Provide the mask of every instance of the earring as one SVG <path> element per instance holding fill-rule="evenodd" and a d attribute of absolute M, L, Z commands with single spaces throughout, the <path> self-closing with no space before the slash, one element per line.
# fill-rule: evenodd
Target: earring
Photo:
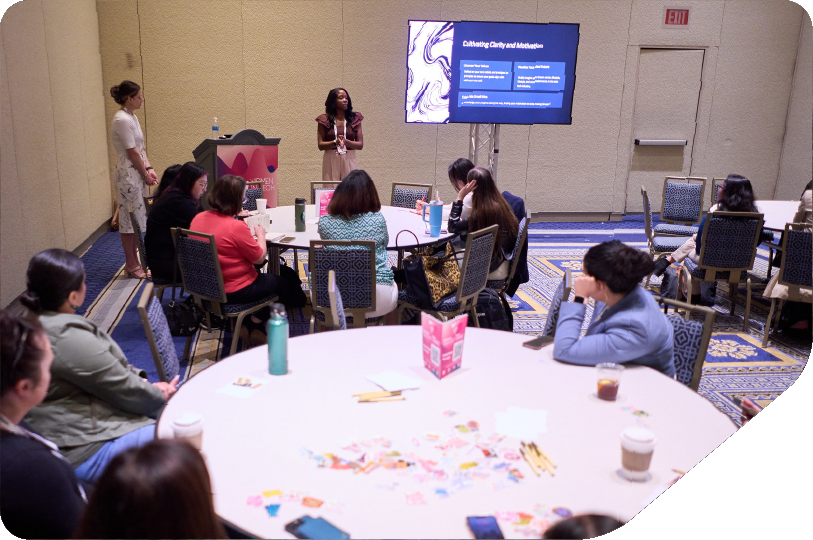
<path fill-rule="evenodd" d="M 69 303 L 70 307 L 75 311 L 80 307 L 82 306 L 80 305 L 75 305 L 71 303 Z"/>

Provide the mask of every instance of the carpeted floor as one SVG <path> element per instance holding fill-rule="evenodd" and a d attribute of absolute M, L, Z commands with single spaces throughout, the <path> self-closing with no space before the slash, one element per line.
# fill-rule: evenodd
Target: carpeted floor
<path fill-rule="evenodd" d="M 738 423 L 739 409 L 732 400 L 750 396 L 763 406 L 776 398 L 798 378 L 810 355 L 811 341 L 809 333 L 792 335 L 780 334 L 771 340 L 765 349 L 759 347 L 769 304 L 761 299 L 759 290 L 755 291 L 748 333 L 742 331 L 744 298 L 741 294 L 734 316 L 729 314 L 730 307 L 726 288 L 720 285 L 717 299 L 714 332 L 704 367 L 699 392 Z M 510 303 L 514 314 L 514 332 L 536 335 L 543 329 L 552 295 L 567 267 L 576 275 L 581 274 L 583 254 L 593 245 L 608 240 L 617 239 L 637 248 L 646 249 L 643 216 L 627 216 L 620 222 L 598 223 L 533 223 L 529 229 L 529 254 L 530 282 L 522 286 Z M 143 283 L 123 276 L 124 258 L 118 233 L 106 233 L 83 256 L 87 271 L 88 295 L 81 311 L 111 334 L 124 351 L 131 363 L 146 370 L 152 380 L 157 380 L 156 370 L 136 307 Z M 220 341 L 220 329 L 209 333 L 202 330 L 194 341 L 189 360 L 181 363 L 185 379 L 227 355 L 232 338 L 227 332 Z M 308 307 L 289 313 L 291 336 L 307 334 L 309 325 L 310 312 Z M 760 250 L 755 263 L 754 273 L 764 275 L 767 268 L 767 251 Z M 173 338 L 180 358 L 186 339 Z M 300 256 L 300 271 L 304 277 L 304 256 Z M 168 303 L 171 292 L 167 290 L 162 301 Z M 659 280 L 654 279 L 651 284 L 657 288 Z M 293 256 L 286 254 L 290 266 Z"/>

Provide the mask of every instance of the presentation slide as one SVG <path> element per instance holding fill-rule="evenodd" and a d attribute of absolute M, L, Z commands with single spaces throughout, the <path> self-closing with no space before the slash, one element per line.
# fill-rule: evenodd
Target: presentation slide
<path fill-rule="evenodd" d="M 554 23 L 544 24 L 478 22 L 410 21 L 409 44 L 407 59 L 408 75 L 406 98 L 406 122 L 458 123 L 570 124 L 579 34 L 579 25 Z"/>

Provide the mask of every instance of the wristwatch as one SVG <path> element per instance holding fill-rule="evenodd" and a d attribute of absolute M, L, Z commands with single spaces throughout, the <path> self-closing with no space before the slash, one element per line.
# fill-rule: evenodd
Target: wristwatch
<path fill-rule="evenodd" d="M 585 299 L 581 296 L 575 296 L 573 302 L 576 303 L 583 304 Z"/>

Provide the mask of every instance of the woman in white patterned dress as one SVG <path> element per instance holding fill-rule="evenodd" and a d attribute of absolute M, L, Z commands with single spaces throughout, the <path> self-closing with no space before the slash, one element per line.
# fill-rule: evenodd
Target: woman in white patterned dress
<path fill-rule="evenodd" d="M 141 268 L 137 254 L 137 241 L 129 213 L 131 208 L 142 232 L 146 230 L 146 211 L 143 201 L 143 185 L 154 185 L 158 183 L 158 178 L 146 155 L 144 147 L 144 137 L 138 119 L 134 113 L 143 103 L 142 91 L 137 83 L 126 80 L 110 89 L 110 93 L 116 103 L 122 106 L 114 115 L 111 126 L 112 141 L 117 154 L 117 161 L 115 175 L 115 184 L 118 206 L 121 238 L 126 260 L 125 269 L 129 277 L 146 278 L 145 269 Z"/>

